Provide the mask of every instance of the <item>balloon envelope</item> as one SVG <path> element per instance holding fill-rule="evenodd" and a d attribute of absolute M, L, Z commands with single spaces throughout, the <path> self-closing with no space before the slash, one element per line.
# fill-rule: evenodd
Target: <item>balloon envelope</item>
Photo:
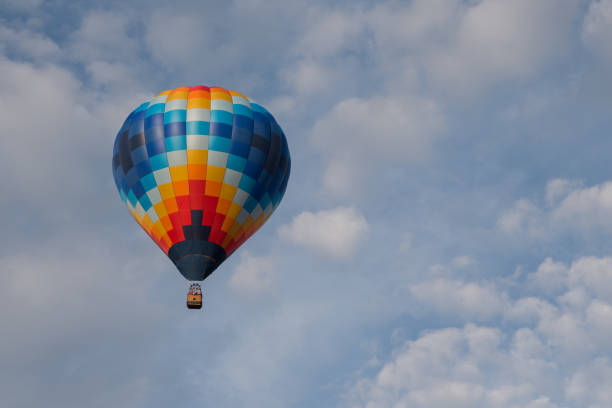
<path fill-rule="evenodd" d="M 113 155 L 113 175 L 119 194 L 138 223 L 175 264 L 185 278 L 194 281 L 204 280 L 232 253 L 263 225 L 279 204 L 285 192 L 290 172 L 290 156 L 285 135 L 271 114 L 259 104 L 237 92 L 217 87 L 197 86 L 179 88 L 163 92 L 137 108 L 128 116 L 115 139 Z"/>

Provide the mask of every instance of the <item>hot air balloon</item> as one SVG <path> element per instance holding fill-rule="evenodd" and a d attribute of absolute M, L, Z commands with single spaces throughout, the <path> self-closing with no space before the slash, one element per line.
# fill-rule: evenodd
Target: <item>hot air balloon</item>
<path fill-rule="evenodd" d="M 201 308 L 202 294 L 198 282 L 202 281 L 263 225 L 278 206 L 285 192 L 289 178 L 291 162 L 286 137 L 272 115 L 262 106 L 240 93 L 218 87 L 196 86 L 178 88 L 162 92 L 130 113 L 117 135 L 114 143 L 112 167 L 116 186 L 131 215 L 150 237 L 172 261 L 180 272 L 191 284 L 187 298 L 188 308 Z"/>

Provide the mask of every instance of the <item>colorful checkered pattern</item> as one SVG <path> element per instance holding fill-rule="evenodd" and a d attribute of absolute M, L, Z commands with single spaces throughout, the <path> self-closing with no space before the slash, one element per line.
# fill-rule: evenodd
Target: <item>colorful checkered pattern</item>
<path fill-rule="evenodd" d="M 273 117 L 265 108 L 239 93 L 218 87 L 196 86 L 179 88 L 163 92 L 134 110 L 125 121 L 115 140 L 113 155 L 113 174 L 120 196 L 137 222 L 168 256 L 187 279 L 195 281 L 203 280 L 219 266 L 222 262 L 263 225 L 279 204 L 285 192 L 290 173 L 290 156 L 285 135 Z"/>

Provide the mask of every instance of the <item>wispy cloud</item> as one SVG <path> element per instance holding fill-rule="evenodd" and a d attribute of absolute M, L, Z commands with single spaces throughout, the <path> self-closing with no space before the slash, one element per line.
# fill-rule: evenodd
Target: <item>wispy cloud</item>
<path fill-rule="evenodd" d="M 276 268 L 276 261 L 273 257 L 267 256 L 255 256 L 247 251 L 241 252 L 241 259 L 229 281 L 230 287 L 239 292 L 247 294 L 257 294 L 266 292 L 270 290 L 274 284 Z"/>
<path fill-rule="evenodd" d="M 306 211 L 294 217 L 290 224 L 284 225 L 279 228 L 280 237 L 288 240 L 295 244 L 300 245 L 326 255 L 340 259 L 350 258 L 355 252 L 360 244 L 365 241 L 368 230 L 368 224 L 364 216 L 354 208 L 346 207 L 338 207 L 330 210 L 324 210 L 314 213 Z"/>
<path fill-rule="evenodd" d="M 610 350 L 604 339 L 610 334 L 608 320 L 612 313 L 608 289 L 612 286 L 603 270 L 610 272 L 609 259 L 585 257 L 577 259 L 569 266 L 546 259 L 529 278 L 537 281 L 545 274 L 564 275 L 564 294 L 550 300 L 536 297 L 512 298 L 500 290 L 503 281 L 493 282 L 486 286 L 473 282 L 462 283 L 440 279 L 413 286 L 411 290 L 420 302 L 426 302 L 441 315 L 462 315 L 466 321 L 480 321 L 481 325 L 469 323 L 461 327 L 438 329 L 422 333 L 395 350 L 374 375 L 357 379 L 346 393 L 346 406 L 489 407 L 513 407 L 518 405 L 534 407 L 589 406 L 604 406 L 612 401 L 607 389 L 612 367 L 609 358 L 600 356 L 601 350 Z M 506 320 L 519 325 L 511 329 L 505 328 L 500 322 Z M 582 292 L 579 302 L 575 295 Z M 589 380 L 590 392 L 585 391 Z"/>

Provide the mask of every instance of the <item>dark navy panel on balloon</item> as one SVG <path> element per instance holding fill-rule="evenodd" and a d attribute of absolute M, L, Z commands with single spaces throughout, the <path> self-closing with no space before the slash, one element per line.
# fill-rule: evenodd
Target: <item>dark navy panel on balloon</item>
<path fill-rule="evenodd" d="M 216 122 L 211 122 L 210 125 L 210 135 L 213 136 L 218 136 L 226 138 L 231 138 L 232 132 L 232 126 L 224 123 Z"/>
<path fill-rule="evenodd" d="M 137 181 L 132 187 L 132 191 L 133 191 L 136 197 L 140 199 L 145 193 L 145 191 L 140 181 Z"/>
<path fill-rule="evenodd" d="M 251 145 L 255 148 L 259 149 L 260 151 L 264 153 L 268 151 L 270 142 L 269 141 L 269 140 L 260 135 L 254 133 Z"/>
<path fill-rule="evenodd" d="M 281 136 L 277 133 L 271 133 L 271 138 L 270 147 L 268 151 L 264 167 L 269 173 L 273 173 L 278 165 L 280 159 L 280 155 L 282 150 L 282 140 Z"/>
<path fill-rule="evenodd" d="M 191 281 L 199 281 L 203 280 L 213 272 L 218 266 L 221 263 L 207 256 L 197 254 L 193 254 L 180 259 L 175 262 L 175 264 L 180 273 L 187 279 Z"/>
<path fill-rule="evenodd" d="M 207 240 L 209 239 L 211 227 L 210 226 L 206 226 L 199 224 L 201 225 L 185 225 L 182 227 L 184 235 L 186 240 Z"/>
<path fill-rule="evenodd" d="M 130 188 L 138 182 L 140 178 L 137 169 L 133 166 L 125 175 L 126 178 L 128 182 L 128 184 Z"/>
<path fill-rule="evenodd" d="M 273 133 L 281 134 L 282 132 L 281 128 L 280 127 L 271 114 L 268 113 L 269 122 L 270 126 L 270 132 Z"/>
<path fill-rule="evenodd" d="M 271 178 L 271 176 L 269 172 L 265 169 L 263 169 L 259 175 L 259 177 L 257 179 L 257 184 L 262 186 L 266 188 Z"/>
<path fill-rule="evenodd" d="M 155 139 L 146 144 L 148 154 L 149 158 L 157 155 L 161 153 L 165 153 L 166 152 L 166 148 L 165 141 L 163 138 L 158 138 L 160 139 Z"/>
<path fill-rule="evenodd" d="M 141 145 L 143 146 L 138 147 L 133 150 L 132 150 L 131 154 L 133 162 L 137 165 L 144 161 L 148 160 L 148 154 L 146 149 L 146 145 Z"/>
<path fill-rule="evenodd" d="M 116 171 L 120 164 L 120 158 L 118 154 L 114 154 L 113 157 L 112 161 L 113 171 Z"/>
<path fill-rule="evenodd" d="M 192 210 L 190 211 L 191 215 L 192 225 L 202 225 L 203 213 L 203 211 L 201 210 Z"/>
<path fill-rule="evenodd" d="M 134 135 L 141 133 L 144 133 L 144 122 L 143 120 L 145 116 L 145 112 L 144 111 L 140 111 L 135 113 L 132 117 L 132 118 L 129 130 L 130 132 L 130 138 Z"/>
<path fill-rule="evenodd" d="M 259 112 L 253 111 L 253 118 L 254 122 L 253 127 L 253 133 L 261 136 L 267 139 L 270 132 L 270 127 L 267 116 Z"/>
<path fill-rule="evenodd" d="M 246 158 L 248 157 L 250 148 L 249 144 L 246 144 L 238 141 L 232 140 L 232 142 L 230 148 L 230 153 L 236 155 Z"/>
<path fill-rule="evenodd" d="M 144 125 L 145 133 L 149 133 L 150 129 L 155 129 L 153 128 L 159 129 L 160 127 L 163 131 L 164 125 L 164 114 L 162 113 L 158 113 L 147 117 L 146 116 Z"/>
<path fill-rule="evenodd" d="M 159 126 L 156 126 L 148 128 L 145 131 L 145 140 L 147 144 L 148 144 L 154 141 L 163 140 L 164 138 L 164 129 L 163 125 Z"/>
<path fill-rule="evenodd" d="M 287 170 L 285 171 L 285 175 L 281 184 L 279 188 L 279 192 L 281 197 L 284 195 L 287 187 L 291 168 L 291 160 L 288 160 Z"/>
<path fill-rule="evenodd" d="M 130 187 L 126 178 L 124 176 L 121 181 L 121 187 L 125 195 L 126 194 L 127 196 L 129 189 L 130 191 Z"/>
<path fill-rule="evenodd" d="M 257 179 L 262 169 L 262 165 L 249 161 L 247 161 L 246 165 L 243 172 L 246 176 L 247 175 L 253 179 Z"/>
<path fill-rule="evenodd" d="M 232 135 L 232 141 L 239 142 L 247 145 L 247 146 L 251 145 L 252 137 L 252 129 L 250 128 L 238 128 L 234 127 Z"/>
<path fill-rule="evenodd" d="M 234 130 L 242 128 L 245 129 L 249 130 L 249 132 L 252 132 L 253 126 L 253 121 L 252 119 L 245 116 L 236 114 L 233 118 L 233 122 Z"/>
<path fill-rule="evenodd" d="M 278 167 L 279 170 L 284 173 L 286 171 L 287 165 L 287 160 L 286 156 L 281 156 L 280 161 Z"/>
<path fill-rule="evenodd" d="M 283 172 L 279 170 L 273 176 L 266 189 L 267 192 L 272 193 L 278 190 L 284 176 Z"/>
<path fill-rule="evenodd" d="M 123 131 L 119 136 L 119 150 L 121 165 L 125 173 L 133 167 L 133 163 L 131 157 L 128 142 L 128 131 Z"/>
<path fill-rule="evenodd" d="M 164 129 L 165 135 L 164 135 L 166 138 L 176 136 L 185 136 L 186 134 L 186 123 L 184 122 L 173 122 L 165 124 Z"/>
<path fill-rule="evenodd" d="M 132 151 L 137 148 L 145 144 L 144 132 L 134 134 L 130 134 L 129 139 L 129 147 L 130 151 Z"/>
<path fill-rule="evenodd" d="M 266 156 L 259 148 L 252 148 L 249 153 L 248 160 L 263 167 L 263 166 Z"/>
<path fill-rule="evenodd" d="M 265 191 L 266 191 L 264 185 L 257 183 L 253 190 L 252 189 L 251 195 L 255 200 L 260 201 L 261 198 Z M 244 205 L 246 211 L 246 204 L 245 206 Z M 251 212 L 248 210 L 247 210 L 247 211 Z"/>
<path fill-rule="evenodd" d="M 220 246 L 207 241 L 195 240 L 186 240 L 173 245 L 169 250 L 168 255 L 175 264 L 183 276 L 187 279 L 197 281 L 205 279 L 226 257 L 225 250 Z"/>

